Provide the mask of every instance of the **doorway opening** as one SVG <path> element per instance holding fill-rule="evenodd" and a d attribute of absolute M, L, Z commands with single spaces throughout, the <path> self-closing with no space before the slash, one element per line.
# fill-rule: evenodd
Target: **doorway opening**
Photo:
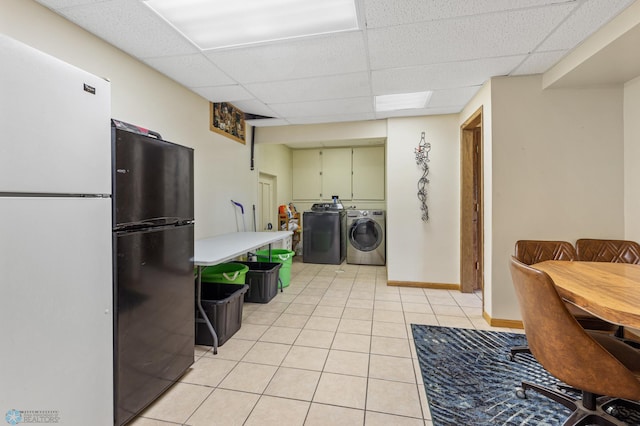
<path fill-rule="evenodd" d="M 471 293 L 479 290 L 483 292 L 483 177 L 483 148 L 482 126 L 483 120 L 483 111 L 481 106 L 461 125 L 461 184 L 460 267 L 461 293 Z M 481 295 L 484 301 L 484 294 Z"/>
<path fill-rule="evenodd" d="M 277 191 L 276 187 L 277 177 L 269 174 L 260 172 L 259 174 L 258 187 L 258 195 L 259 217 L 256 226 L 256 231 L 263 231 L 276 230 L 277 224 L 276 216 L 277 210 L 276 203 Z"/>

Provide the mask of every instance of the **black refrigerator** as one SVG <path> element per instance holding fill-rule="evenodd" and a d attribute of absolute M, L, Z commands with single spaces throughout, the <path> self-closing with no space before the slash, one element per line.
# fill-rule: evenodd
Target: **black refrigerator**
<path fill-rule="evenodd" d="M 184 374 L 194 360 L 194 264 L 193 149 L 162 140 L 158 133 L 112 119 L 113 198 L 114 332 L 114 376 L 115 426 L 125 424 L 151 403 Z"/>

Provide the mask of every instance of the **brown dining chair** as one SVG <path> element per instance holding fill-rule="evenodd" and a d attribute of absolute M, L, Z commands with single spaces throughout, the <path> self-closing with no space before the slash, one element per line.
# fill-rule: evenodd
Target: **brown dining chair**
<path fill-rule="evenodd" d="M 572 261 L 577 259 L 576 251 L 571 243 L 564 241 L 538 240 L 517 240 L 515 246 L 515 257 L 525 264 L 530 265 L 548 260 L 561 260 Z"/>
<path fill-rule="evenodd" d="M 576 251 L 574 247 L 571 243 L 564 241 L 540 240 L 518 240 L 515 245 L 515 258 L 522 263 L 529 265 L 549 260 L 558 260 L 573 261 L 577 259 Z M 592 315 L 572 304 L 567 302 L 567 307 L 570 312 L 585 329 L 614 333 L 618 330 L 618 326 L 605 321 Z M 509 359 L 513 360 L 517 353 L 530 353 L 528 346 L 517 346 L 510 349 Z"/>
<path fill-rule="evenodd" d="M 640 402 L 632 402 L 627 400 L 640 401 L 640 352 L 611 335 L 585 330 L 570 313 L 560 297 L 550 276 L 523 263 L 512 257 L 510 265 L 511 276 L 518 300 L 528 342 L 532 353 L 538 362 L 553 376 L 573 388 L 580 390 L 582 398 L 576 399 L 556 389 L 525 381 L 516 393 L 520 398 L 526 398 L 526 390 L 534 390 L 574 411 L 563 425 L 621 425 L 625 424 L 610 415 L 611 407 L 617 404 L 640 410 Z"/>
<path fill-rule="evenodd" d="M 604 262 L 619 263 L 640 264 L 640 244 L 634 241 L 624 240 L 598 239 L 577 239 L 576 244 L 577 260 L 583 261 Z"/>

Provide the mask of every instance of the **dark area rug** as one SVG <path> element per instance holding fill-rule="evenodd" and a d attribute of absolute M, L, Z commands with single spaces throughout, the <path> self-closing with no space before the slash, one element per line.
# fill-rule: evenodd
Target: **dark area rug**
<path fill-rule="evenodd" d="M 518 354 L 514 362 L 507 359 L 510 347 L 526 344 L 526 337 L 521 334 L 412 324 L 412 328 L 417 353 L 434 426 L 454 425 L 458 426 L 503 425 L 561 425 L 570 414 L 569 410 L 533 391 L 528 391 L 526 400 L 516 397 L 515 391 L 523 380 L 551 386 L 561 383 L 553 377 L 529 354 Z M 640 425 L 640 413 L 622 409 L 619 418 L 631 425 Z"/>

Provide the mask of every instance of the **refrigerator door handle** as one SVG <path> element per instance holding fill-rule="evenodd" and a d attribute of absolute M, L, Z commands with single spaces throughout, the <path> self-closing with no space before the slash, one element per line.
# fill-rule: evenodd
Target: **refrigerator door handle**
<path fill-rule="evenodd" d="M 188 225 L 194 223 L 194 219 L 187 219 L 175 217 L 163 217 L 161 218 L 155 218 L 137 222 L 131 222 L 118 224 L 114 227 L 114 231 L 131 230 L 136 230 L 148 228 L 163 227 L 170 226 L 172 225 L 177 226 Z"/>

